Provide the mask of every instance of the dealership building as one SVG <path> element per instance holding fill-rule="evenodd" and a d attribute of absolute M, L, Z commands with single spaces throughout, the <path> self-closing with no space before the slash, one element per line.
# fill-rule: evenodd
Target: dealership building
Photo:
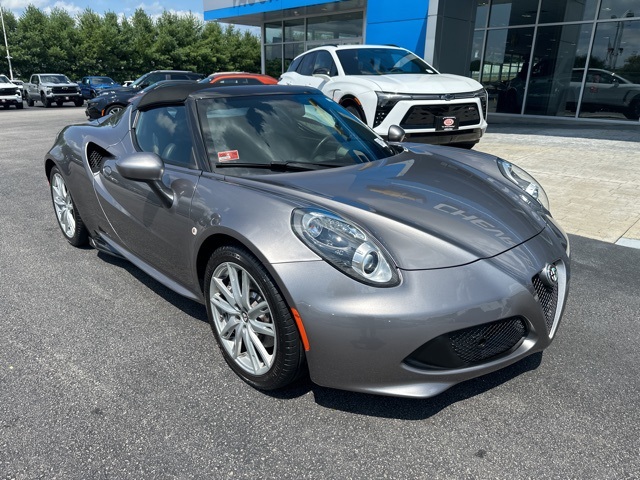
<path fill-rule="evenodd" d="M 640 108 L 640 0 L 404 0 L 393 3 L 385 0 L 204 0 L 204 19 L 262 28 L 262 72 L 278 77 L 298 54 L 320 45 L 369 44 L 389 44 L 404 47 L 418 54 L 440 71 L 471 77 L 481 82 L 489 93 L 489 112 L 495 114 L 571 118 L 582 121 L 639 122 Z"/>

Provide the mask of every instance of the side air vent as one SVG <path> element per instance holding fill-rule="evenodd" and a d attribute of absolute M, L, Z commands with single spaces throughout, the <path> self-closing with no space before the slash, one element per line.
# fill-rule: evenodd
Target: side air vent
<path fill-rule="evenodd" d="M 87 146 L 87 157 L 88 163 L 93 173 L 97 173 L 101 170 L 103 163 L 105 159 L 113 157 L 111 154 L 101 147 L 93 143 L 89 143 Z"/>

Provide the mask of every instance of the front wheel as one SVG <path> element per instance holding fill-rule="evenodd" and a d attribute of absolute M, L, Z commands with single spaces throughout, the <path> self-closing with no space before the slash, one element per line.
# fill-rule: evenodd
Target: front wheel
<path fill-rule="evenodd" d="M 360 108 L 354 105 L 350 104 L 344 108 L 364 123 L 366 123 L 366 120 L 364 114 Z"/>
<path fill-rule="evenodd" d="M 54 167 L 51 171 L 50 176 L 50 188 L 53 205 L 59 227 L 67 240 L 74 246 L 79 247 L 88 244 L 88 232 L 82 220 L 65 182 L 58 168 Z"/>
<path fill-rule="evenodd" d="M 633 99 L 630 104 L 628 109 L 625 113 L 625 117 L 628 119 L 633 120 L 638 120 L 640 117 L 640 97 Z"/>
<path fill-rule="evenodd" d="M 41 102 L 42 102 L 44 107 L 48 109 L 51 105 L 51 103 L 47 97 L 43 94 L 41 94 Z"/>
<path fill-rule="evenodd" d="M 84 103 L 84 99 L 82 98 L 78 99 L 77 98 L 74 102 L 75 106 L 78 107 L 82 106 Z"/>
<path fill-rule="evenodd" d="M 105 116 L 108 115 L 116 113 L 123 109 L 124 107 L 120 105 L 113 105 L 109 107 L 108 107 L 105 112 Z"/>
<path fill-rule="evenodd" d="M 34 101 L 29 97 L 27 97 L 27 104 L 29 107 L 33 107 L 34 105 Z"/>
<path fill-rule="evenodd" d="M 247 250 L 233 246 L 226 246 L 218 249 L 211 255 L 205 273 L 205 292 L 208 316 L 215 337 L 226 362 L 243 380 L 258 389 L 271 390 L 283 387 L 291 383 L 303 372 L 304 352 L 295 323 L 285 301 L 264 266 Z"/>

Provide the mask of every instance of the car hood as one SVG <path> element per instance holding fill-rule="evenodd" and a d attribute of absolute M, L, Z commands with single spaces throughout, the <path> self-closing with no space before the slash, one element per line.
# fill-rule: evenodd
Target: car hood
<path fill-rule="evenodd" d="M 262 176 L 259 181 L 270 183 L 311 202 L 339 213 L 366 228 L 390 251 L 401 269 L 423 269 L 451 267 L 494 256 L 524 242 L 541 232 L 546 224 L 536 206 L 529 205 L 518 190 L 503 179 L 441 154 L 418 154 L 408 151 L 392 158 L 356 166 L 304 173 Z M 494 157 L 483 161 L 496 162 Z M 498 176 L 497 166 L 493 165 Z"/>
<path fill-rule="evenodd" d="M 78 84 L 76 83 L 59 83 L 41 82 L 40 85 L 48 87 L 71 87 L 78 88 Z"/>
<path fill-rule="evenodd" d="M 397 74 L 393 75 L 377 75 L 359 76 L 358 78 L 369 81 L 377 86 L 376 90 L 396 93 L 427 94 L 439 94 L 468 92 L 472 92 L 483 88 L 481 84 L 470 78 L 449 74 Z"/>

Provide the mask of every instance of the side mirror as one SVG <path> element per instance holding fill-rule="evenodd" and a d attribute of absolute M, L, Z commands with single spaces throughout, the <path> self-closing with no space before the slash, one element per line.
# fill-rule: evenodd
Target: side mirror
<path fill-rule="evenodd" d="M 162 183 L 162 177 L 164 173 L 164 164 L 161 158 L 154 153 L 148 152 L 141 152 L 125 156 L 116 160 L 116 167 L 119 174 L 126 179 L 147 183 L 151 189 L 160 199 L 163 204 L 168 208 L 172 206 L 174 199 L 173 191 Z"/>
<path fill-rule="evenodd" d="M 405 139 L 405 132 L 403 128 L 397 125 L 390 125 L 388 132 L 388 142 L 403 142 Z"/>

